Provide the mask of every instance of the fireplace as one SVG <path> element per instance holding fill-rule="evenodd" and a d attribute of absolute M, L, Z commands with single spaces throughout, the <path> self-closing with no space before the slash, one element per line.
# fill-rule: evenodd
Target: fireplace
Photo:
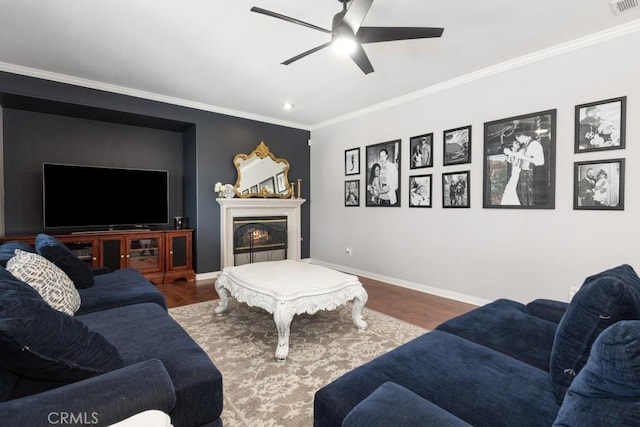
<path fill-rule="evenodd" d="M 233 218 L 233 243 L 234 265 L 241 265 L 249 263 L 268 261 L 274 261 L 287 259 L 287 216 L 268 216 L 266 217 L 237 217 Z"/>
<path fill-rule="evenodd" d="M 221 269 L 236 265 L 236 259 L 241 257 L 235 254 L 234 245 L 235 220 L 259 218 L 263 219 L 286 218 L 286 248 L 278 248 L 285 259 L 301 260 L 301 218 L 300 214 L 301 206 L 305 201 L 304 199 L 256 198 L 217 198 L 220 208 L 220 229 Z M 254 260 L 264 260 L 268 256 L 273 257 L 277 254 L 270 254 L 265 251 L 254 252 Z M 246 254 L 241 254 L 246 258 Z"/>

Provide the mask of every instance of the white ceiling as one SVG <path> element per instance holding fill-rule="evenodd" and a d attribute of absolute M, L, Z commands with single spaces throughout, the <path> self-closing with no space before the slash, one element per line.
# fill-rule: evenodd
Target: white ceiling
<path fill-rule="evenodd" d="M 510 0 L 375 0 L 364 22 L 365 26 L 429 26 L 445 28 L 442 38 L 366 44 L 364 48 L 376 72 L 365 76 L 351 60 L 324 49 L 288 66 L 280 65 L 283 60 L 328 41 L 330 35 L 250 11 L 253 5 L 330 29 L 332 16 L 341 10 L 342 4 L 334 0 L 0 0 L 0 69 L 60 81 L 308 129 L 383 103 L 540 51 L 576 41 L 592 34 L 631 24 L 640 19 L 640 7 L 618 17 L 613 13 L 608 0 L 539 0 L 526 2 Z M 280 107 L 285 101 L 295 104 L 293 111 L 285 111 Z"/>

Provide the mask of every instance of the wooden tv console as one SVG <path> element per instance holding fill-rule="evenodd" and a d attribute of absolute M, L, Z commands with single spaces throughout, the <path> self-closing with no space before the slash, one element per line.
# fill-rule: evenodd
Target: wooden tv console
<path fill-rule="evenodd" d="M 183 229 L 179 230 L 146 230 L 86 232 L 71 234 L 52 235 L 66 245 L 77 256 L 91 267 L 106 267 L 112 270 L 123 268 L 133 268 L 139 271 L 151 281 L 157 283 L 170 282 L 178 280 L 195 280 L 195 273 L 193 269 L 192 242 L 193 229 Z M 37 236 L 6 236 L 3 241 L 20 241 L 33 245 Z"/>

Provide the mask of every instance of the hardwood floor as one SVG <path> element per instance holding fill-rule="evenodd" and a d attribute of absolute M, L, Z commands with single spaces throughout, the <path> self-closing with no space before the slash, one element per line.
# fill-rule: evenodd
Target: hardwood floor
<path fill-rule="evenodd" d="M 369 296 L 366 307 L 388 315 L 431 330 L 441 323 L 451 318 L 472 310 L 476 306 L 409 289 L 363 277 L 359 277 Z M 182 281 L 157 285 L 158 289 L 162 292 L 170 308 L 210 300 L 217 299 L 218 295 L 214 288 L 214 280 L 202 280 L 193 282 Z"/>

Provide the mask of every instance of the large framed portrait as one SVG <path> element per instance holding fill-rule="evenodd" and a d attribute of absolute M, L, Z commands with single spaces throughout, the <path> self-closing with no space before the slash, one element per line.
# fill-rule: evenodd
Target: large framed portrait
<path fill-rule="evenodd" d="M 345 176 L 356 175 L 360 173 L 360 147 L 356 148 L 345 150 Z"/>
<path fill-rule="evenodd" d="M 460 127 L 455 129 L 445 130 L 443 133 L 443 149 L 444 153 L 443 158 L 443 166 L 459 164 L 471 163 L 471 125 L 468 126 Z"/>
<path fill-rule="evenodd" d="M 575 153 L 606 150 L 620 149 L 625 148 L 626 106 L 626 97 L 615 98 L 578 105 L 575 108 Z"/>
<path fill-rule="evenodd" d="M 431 196 L 432 192 L 432 175 L 409 176 L 409 207 L 419 207 L 432 208 L 432 200 Z"/>
<path fill-rule="evenodd" d="M 457 172 L 443 173 L 442 179 L 443 208 L 470 208 L 470 171 L 461 171 Z"/>
<path fill-rule="evenodd" d="M 555 209 L 555 167 L 556 145 L 556 110 L 554 109 L 484 123 L 484 147 L 483 208 L 493 208 Z"/>
<path fill-rule="evenodd" d="M 401 172 L 401 139 L 370 145 L 366 147 L 366 184 L 367 194 L 365 206 L 401 207 L 401 184 L 400 180 Z"/>
<path fill-rule="evenodd" d="M 416 169 L 429 167 L 433 167 L 433 133 L 430 133 L 422 135 L 416 136 L 410 138 L 410 169 Z"/>
<path fill-rule="evenodd" d="M 574 162 L 574 210 L 624 210 L 624 177 L 625 159 L 621 159 L 600 160 L 580 162 Z"/>
<path fill-rule="evenodd" d="M 349 207 L 352 206 L 360 206 L 360 180 L 349 180 L 345 182 L 345 206 Z"/>

